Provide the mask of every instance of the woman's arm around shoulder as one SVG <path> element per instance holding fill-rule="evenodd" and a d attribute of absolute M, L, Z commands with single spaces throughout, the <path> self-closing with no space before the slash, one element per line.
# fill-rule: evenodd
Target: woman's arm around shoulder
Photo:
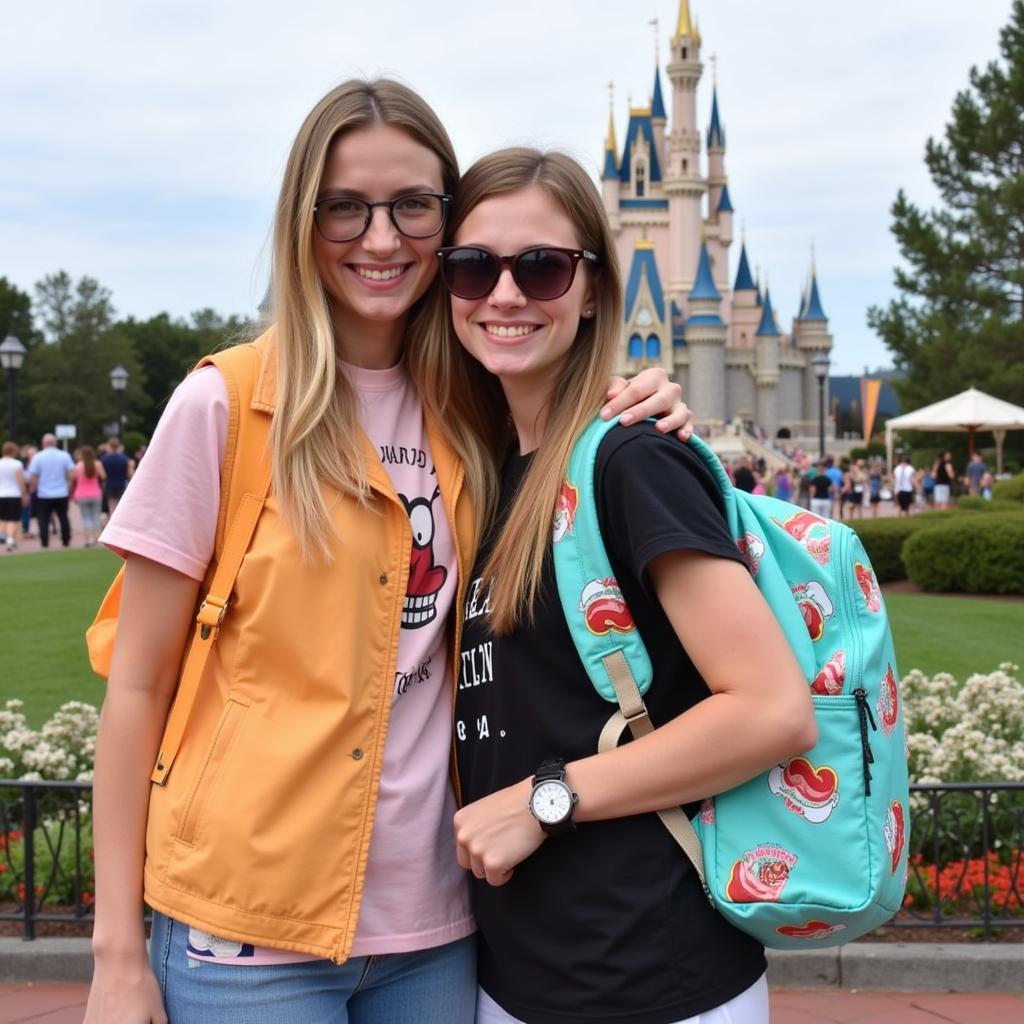
<path fill-rule="evenodd" d="M 96 916 L 92 939 L 95 967 L 85 1018 L 86 1024 L 159 1024 L 166 1021 L 160 992 L 147 960 L 143 922 L 143 862 L 151 772 L 178 677 L 178 671 L 195 610 L 199 584 L 188 576 L 140 556 L 131 556 L 126 564 L 117 640 L 99 725 L 94 782 L 94 825 L 96 849 Z"/>

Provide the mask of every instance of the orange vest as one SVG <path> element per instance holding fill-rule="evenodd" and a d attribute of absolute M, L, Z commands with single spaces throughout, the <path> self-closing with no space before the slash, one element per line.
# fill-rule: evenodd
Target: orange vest
<path fill-rule="evenodd" d="M 363 437 L 372 495 L 368 509 L 349 497 L 328 496 L 334 528 L 331 565 L 303 562 L 271 489 L 236 580 L 228 611 L 211 651 L 174 760 L 152 788 L 146 840 L 145 897 L 151 907 L 222 937 L 316 954 L 341 963 L 350 953 L 359 911 L 393 690 L 401 616 L 409 573 L 412 539 L 408 516 L 367 437 Z M 474 544 L 473 516 L 459 459 L 429 417 L 426 424 L 442 500 L 456 547 L 459 578 L 456 609 L 461 607 Z M 245 417 L 270 417 L 275 403 L 276 356 L 272 334 L 256 341 L 260 372 L 250 395 L 240 385 L 238 460 L 257 460 Z M 459 636 L 453 622 L 448 653 L 454 694 Z M 220 364 L 237 350 L 230 350 L 210 360 Z"/>

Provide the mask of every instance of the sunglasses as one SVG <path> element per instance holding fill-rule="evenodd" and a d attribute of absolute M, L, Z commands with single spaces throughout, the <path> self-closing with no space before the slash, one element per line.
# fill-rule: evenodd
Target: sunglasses
<path fill-rule="evenodd" d="M 526 297 L 540 301 L 555 299 L 565 294 L 571 287 L 581 259 L 597 265 L 599 257 L 591 251 L 539 245 L 511 256 L 500 256 L 485 248 L 474 246 L 450 246 L 438 250 L 442 280 L 448 291 L 456 297 L 469 300 L 482 298 L 493 290 L 505 268 L 509 269 L 520 292 Z"/>

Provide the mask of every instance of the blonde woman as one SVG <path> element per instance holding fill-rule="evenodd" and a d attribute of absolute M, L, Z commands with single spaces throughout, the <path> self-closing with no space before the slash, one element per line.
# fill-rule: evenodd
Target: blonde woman
<path fill-rule="evenodd" d="M 564 1022 L 599 1019 L 606 1024 L 656 1024 L 699 1019 L 702 1024 L 766 1024 L 768 1003 L 763 949 L 712 911 L 689 862 L 652 811 L 677 804 L 689 807 L 814 744 L 815 728 L 807 685 L 785 639 L 729 535 L 716 485 L 687 447 L 649 427 L 611 430 L 598 450 L 595 497 L 615 574 L 652 657 L 655 678 L 646 699 L 656 731 L 605 754 L 593 754 L 609 710 L 586 677 L 561 610 L 549 559 L 552 518 L 573 441 L 591 418 L 619 342 L 622 288 L 599 194 L 582 168 L 564 155 L 515 148 L 484 158 L 465 174 L 453 215 L 454 243 L 440 252 L 442 277 L 451 295 L 452 321 L 462 347 L 451 358 L 470 384 L 467 410 L 500 426 L 492 441 L 502 461 L 486 495 L 494 518 L 471 577 L 465 609 L 456 710 L 457 762 L 464 805 L 454 818 L 459 861 L 473 874 L 472 898 L 479 929 L 480 1022 Z M 543 785 L 563 798 L 547 804 Z"/>
<path fill-rule="evenodd" d="M 441 123 L 423 100 L 406 87 L 384 80 L 346 82 L 324 97 L 304 120 L 287 162 L 274 225 L 274 325 L 254 343 L 261 367 L 255 388 L 237 399 L 250 416 L 270 416 L 271 490 L 239 574 L 175 761 L 150 782 L 199 591 L 213 554 L 228 421 L 226 381 L 214 366 L 199 370 L 178 389 L 102 541 L 128 558 L 118 634 L 101 721 L 95 776 L 97 871 L 94 975 L 87 1022 L 307 1022 L 454 1024 L 474 1019 L 474 939 L 465 878 L 452 853 L 454 798 L 449 779 L 453 679 L 451 613 L 460 604 L 480 519 L 469 498 L 486 492 L 490 469 L 471 427 L 444 407 L 453 382 L 444 366 L 427 371 L 418 351 L 447 316 L 435 260 L 458 179 L 455 154 Z M 679 390 L 660 375 L 655 407 L 675 406 Z M 155 912 L 148 959 L 143 931 L 143 898 Z M 651 389 L 650 379 L 619 394 L 616 407 Z"/>

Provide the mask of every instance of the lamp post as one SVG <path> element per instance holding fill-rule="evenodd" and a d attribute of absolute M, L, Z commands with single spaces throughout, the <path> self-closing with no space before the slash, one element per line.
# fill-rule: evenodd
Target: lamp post
<path fill-rule="evenodd" d="M 6 373 L 8 382 L 8 405 L 9 433 L 10 439 L 14 442 L 16 435 L 16 385 L 17 375 L 23 364 L 27 349 L 13 333 L 9 333 L 0 346 L 0 364 Z"/>
<path fill-rule="evenodd" d="M 116 397 L 117 413 L 117 437 L 121 439 L 123 432 L 123 400 L 129 377 L 129 372 L 119 363 L 109 374 L 110 381 Z"/>
<path fill-rule="evenodd" d="M 811 361 L 814 374 L 818 382 L 819 394 L 819 458 L 824 459 L 826 454 L 825 447 L 825 385 L 828 378 L 830 363 L 829 355 L 823 351 L 818 351 Z"/>

